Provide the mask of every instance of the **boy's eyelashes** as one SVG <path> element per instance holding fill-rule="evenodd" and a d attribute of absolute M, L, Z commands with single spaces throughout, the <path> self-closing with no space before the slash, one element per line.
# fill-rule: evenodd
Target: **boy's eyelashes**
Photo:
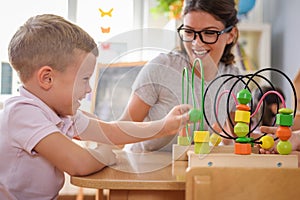
<path fill-rule="evenodd" d="M 90 78 L 91 77 L 87 77 L 83 78 L 84 80 L 88 81 Z"/>

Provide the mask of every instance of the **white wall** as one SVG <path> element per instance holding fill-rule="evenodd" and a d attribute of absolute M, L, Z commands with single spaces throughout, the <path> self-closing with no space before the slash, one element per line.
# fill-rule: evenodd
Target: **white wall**
<path fill-rule="evenodd" d="M 294 79 L 297 72 L 300 68 L 300 64 L 299 60 L 300 54 L 300 14 L 299 10 L 300 6 L 300 0 L 290 0 L 286 1 L 278 0 L 263 0 L 264 16 L 264 22 L 271 23 L 272 27 L 272 38 L 271 47 L 272 45 L 271 63 L 272 67 L 283 71 L 290 79 Z M 275 75 L 272 79 L 273 82 L 280 84 L 286 93 L 287 99 L 292 98 L 288 95 L 291 95 L 290 88 L 287 82 L 279 79 Z"/>

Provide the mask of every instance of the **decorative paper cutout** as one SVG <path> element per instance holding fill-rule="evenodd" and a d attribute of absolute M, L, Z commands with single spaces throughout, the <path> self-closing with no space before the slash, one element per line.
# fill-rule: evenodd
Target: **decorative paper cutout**
<path fill-rule="evenodd" d="M 104 28 L 105 27 L 101 27 L 102 34 L 103 33 L 110 33 L 110 27 Z"/>
<path fill-rule="evenodd" d="M 103 11 L 100 7 L 98 10 L 100 11 L 101 15 L 101 17 L 103 17 L 107 15 L 107 16 L 112 17 L 112 13 L 113 9 L 112 7 L 108 12 Z"/>
<path fill-rule="evenodd" d="M 109 44 L 111 43 L 101 43 L 101 46 L 103 50 L 109 50 L 111 45 Z"/>

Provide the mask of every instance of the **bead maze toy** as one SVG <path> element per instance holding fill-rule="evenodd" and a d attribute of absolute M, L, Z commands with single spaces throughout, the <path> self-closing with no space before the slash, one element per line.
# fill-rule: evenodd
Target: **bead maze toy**
<path fill-rule="evenodd" d="M 173 160 L 184 160 L 188 159 L 190 167 L 195 166 L 234 166 L 263 167 L 298 167 L 298 160 L 296 155 L 289 155 L 292 150 L 292 145 L 288 140 L 291 136 L 292 132 L 290 128 L 293 124 L 293 119 L 296 113 L 297 107 L 297 98 L 295 89 L 291 80 L 282 71 L 272 68 L 266 68 L 259 70 L 252 74 L 240 75 L 223 74 L 217 77 L 209 83 L 204 92 L 204 78 L 201 77 L 202 84 L 201 87 L 201 104 L 200 109 L 196 108 L 194 93 L 194 72 L 197 61 L 199 64 L 201 74 L 204 74 L 201 59 L 195 59 L 191 72 L 192 78 L 191 82 L 188 76 L 188 68 L 184 67 L 182 81 L 182 103 L 188 102 L 189 94 L 189 88 L 191 85 L 191 91 L 194 110 L 193 108 L 190 112 L 190 121 L 194 122 L 193 129 L 188 125 L 179 133 L 177 145 L 173 145 Z M 251 120 L 253 116 L 258 114 L 259 108 L 265 106 L 264 100 L 266 96 L 274 93 L 278 97 L 277 102 L 277 114 L 273 124 L 278 126 L 275 138 L 265 133 L 262 133 L 254 138 L 252 135 L 259 125 L 263 117 L 263 111 L 260 115 L 259 120 L 255 125 Z M 289 83 L 294 94 L 294 109 L 287 108 L 284 98 L 275 89 L 274 84 L 261 74 L 266 71 L 270 71 L 278 74 L 286 79 Z M 223 83 L 218 88 L 215 94 L 213 107 L 213 114 L 215 118 L 215 122 L 211 122 L 206 115 L 205 101 L 212 87 L 218 79 L 222 79 Z M 220 100 L 227 93 L 226 106 L 226 113 L 235 136 L 231 135 L 223 126 L 218 119 L 219 106 Z M 258 103 L 256 108 L 254 108 L 250 84 L 259 89 L 262 95 Z M 262 90 L 257 79 L 261 79 L 274 89 L 263 94 Z M 279 154 L 258 154 L 258 150 L 255 146 L 268 150 L 272 148 L 276 148 Z M 234 141 L 234 145 L 226 146 L 218 146 L 223 137 Z M 230 119 L 230 102 L 234 102 L 236 108 L 234 122 Z M 212 134 L 204 128 L 204 122 L 206 122 L 207 128 L 211 130 Z M 186 99 L 184 99 L 185 91 L 184 84 L 187 83 L 186 94 Z M 242 88 L 236 94 L 232 92 L 238 88 Z M 197 123 L 200 123 L 199 129 L 195 128 Z M 230 81 L 232 87 L 227 88 Z M 283 108 L 278 107 L 280 102 Z M 275 140 L 279 140 L 276 145 Z"/>

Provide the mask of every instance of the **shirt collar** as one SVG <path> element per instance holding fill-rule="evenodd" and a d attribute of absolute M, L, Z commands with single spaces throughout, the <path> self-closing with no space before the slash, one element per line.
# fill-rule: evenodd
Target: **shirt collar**
<path fill-rule="evenodd" d="M 58 127 L 61 128 L 64 126 L 67 126 L 68 128 L 73 124 L 73 120 L 72 122 L 71 117 L 61 117 L 56 114 L 52 109 L 39 98 L 22 86 L 21 85 L 19 89 L 20 95 L 28 99 L 30 99 L 32 100 L 31 104 L 35 104 L 38 106 L 43 110 L 48 113 L 49 113 L 49 117 L 52 122 Z M 66 127 L 64 127 L 65 130 Z"/>

